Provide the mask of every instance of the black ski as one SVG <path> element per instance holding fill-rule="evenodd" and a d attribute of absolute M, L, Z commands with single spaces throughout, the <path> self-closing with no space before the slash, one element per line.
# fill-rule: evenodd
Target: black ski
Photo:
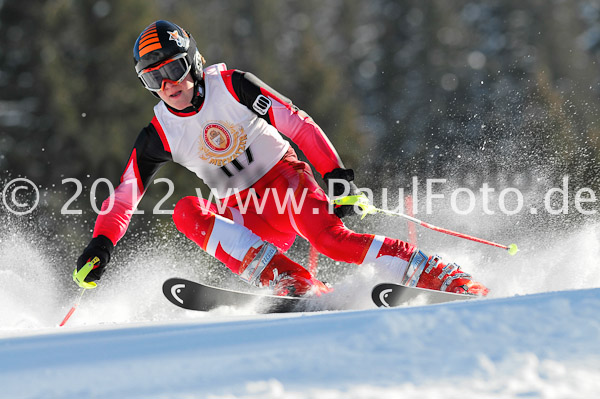
<path fill-rule="evenodd" d="M 299 311 L 321 310 L 319 309 L 310 309 L 309 303 L 314 301 L 311 299 L 277 296 L 265 294 L 238 291 L 215 287 L 181 278 L 171 278 L 164 282 L 163 287 L 163 293 L 168 300 L 175 305 L 185 309 L 201 311 L 209 311 L 223 306 L 240 307 L 249 306 L 255 311 L 261 313 L 285 313 Z"/>
<path fill-rule="evenodd" d="M 422 305 L 448 302 L 450 301 L 473 299 L 475 296 L 463 294 L 459 294 L 413 287 L 408 287 L 400 284 L 390 283 L 383 283 L 374 287 L 372 291 L 372 301 L 379 307 L 393 307 L 408 304 L 415 304 Z"/>
<path fill-rule="evenodd" d="M 313 297 L 307 298 L 285 297 L 259 293 L 245 292 L 215 287 L 181 278 L 171 278 L 163 283 L 163 293 L 170 302 L 179 307 L 186 309 L 200 311 L 208 311 L 225 306 L 238 308 L 247 307 L 258 313 L 276 313 L 305 312 L 327 310 L 342 310 L 342 308 L 327 304 L 324 297 Z M 413 287 L 409 287 L 393 283 L 385 283 L 374 286 L 371 297 L 377 307 L 393 307 L 403 305 L 423 305 L 470 299 L 475 296 L 444 292 Z"/>

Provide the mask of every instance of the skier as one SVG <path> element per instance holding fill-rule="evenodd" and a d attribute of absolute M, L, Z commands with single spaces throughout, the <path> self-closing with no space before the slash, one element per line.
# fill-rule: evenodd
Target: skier
<path fill-rule="evenodd" d="M 92 239 L 77 261 L 77 271 L 96 256 L 100 260 L 86 276 L 73 277 L 80 284 L 100 279 L 117 243 L 125 233 L 132 215 L 146 189 L 161 166 L 170 161 L 178 163 L 192 171 L 209 186 L 220 202 L 216 204 L 199 197 L 185 197 L 176 204 L 172 218 L 178 230 L 248 283 L 258 286 L 271 286 L 275 295 L 296 296 L 325 292 L 330 289 L 284 253 L 298 235 L 306 239 L 321 253 L 335 260 L 357 264 L 370 264 L 392 275 L 397 282 L 448 292 L 486 295 L 489 290 L 453 264 L 443 264 L 438 256 L 428 256 L 413 246 L 400 240 L 372 234 L 359 234 L 346 227 L 340 219 L 356 209 L 350 205 L 331 207 L 329 198 L 316 182 L 310 167 L 299 159 L 281 133 L 296 143 L 328 185 L 332 184 L 335 196 L 350 194 L 351 204 L 364 205 L 365 199 L 354 183 L 354 171 L 344 166 L 333 146 L 318 125 L 304 112 L 252 74 L 217 64 L 206 67 L 192 36 L 174 23 L 159 20 L 145 28 L 136 41 L 133 49 L 136 72 L 144 87 L 161 100 L 154 108 L 154 117 L 138 136 L 119 184 L 112 195 L 104 201 L 101 212 L 96 221 Z"/>

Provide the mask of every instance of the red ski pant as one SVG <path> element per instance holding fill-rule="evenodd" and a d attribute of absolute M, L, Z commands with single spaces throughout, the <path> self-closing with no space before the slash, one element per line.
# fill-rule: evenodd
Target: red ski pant
<path fill-rule="evenodd" d="M 321 253 L 335 260 L 354 264 L 376 263 L 393 272 L 403 273 L 415 247 L 399 240 L 370 234 L 359 234 L 347 228 L 331 209 L 326 194 L 316 182 L 309 166 L 298 160 L 294 152 L 290 152 L 249 189 L 225 199 L 218 205 L 197 197 L 185 197 L 176 204 L 173 217 L 176 227 L 192 241 L 227 265 L 234 273 L 238 273 L 241 261 L 251 247 L 256 247 L 264 241 L 271 242 L 283 251 L 289 249 L 298 235 L 306 239 Z"/>

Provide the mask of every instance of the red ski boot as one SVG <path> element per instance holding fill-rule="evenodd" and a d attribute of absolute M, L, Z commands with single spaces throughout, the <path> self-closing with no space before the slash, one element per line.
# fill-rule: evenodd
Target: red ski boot
<path fill-rule="evenodd" d="M 280 296 L 292 296 L 297 297 L 309 294 L 321 295 L 322 293 L 329 292 L 330 288 L 310 274 L 307 270 L 297 263 L 288 258 L 271 243 L 266 242 L 257 248 L 251 248 L 243 259 L 240 269 L 240 278 L 249 283 L 261 287 L 269 287 L 273 288 L 273 294 Z"/>
<path fill-rule="evenodd" d="M 416 250 L 412 256 L 405 275 L 401 283 L 405 285 L 450 292 L 462 294 L 467 294 L 485 296 L 490 292 L 483 284 L 473 281 L 470 275 L 462 271 L 459 266 L 454 263 L 450 264 L 445 264 L 441 262 L 441 257 L 437 256 L 428 257 L 421 250 Z"/>

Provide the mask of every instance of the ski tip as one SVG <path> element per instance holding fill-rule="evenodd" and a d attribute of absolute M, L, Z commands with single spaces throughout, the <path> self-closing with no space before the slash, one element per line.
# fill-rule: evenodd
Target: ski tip
<path fill-rule="evenodd" d="M 517 245 L 513 243 L 513 244 L 508 245 L 507 249 L 510 256 L 511 255 L 515 255 L 518 251 Z"/>

